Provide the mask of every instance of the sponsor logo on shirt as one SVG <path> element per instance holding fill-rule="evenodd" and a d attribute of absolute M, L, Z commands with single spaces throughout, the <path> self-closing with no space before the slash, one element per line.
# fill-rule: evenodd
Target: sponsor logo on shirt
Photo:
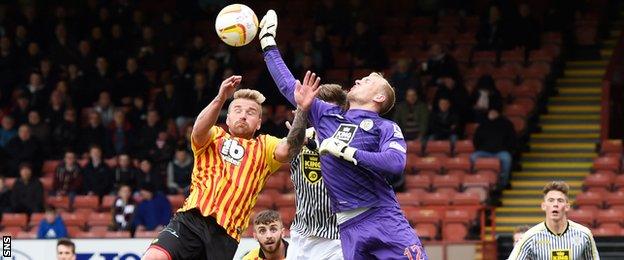
<path fill-rule="evenodd" d="M 222 156 L 222 158 L 226 161 L 236 165 L 239 165 L 241 161 L 245 154 L 245 150 L 244 147 L 239 144 L 237 140 L 231 139 L 226 139 L 223 144 L 220 152 Z"/>
<path fill-rule="evenodd" d="M 301 156 L 302 165 L 301 169 L 304 176 L 306 180 L 312 184 L 316 183 L 322 178 L 321 171 L 320 159 L 318 155 L 312 154 L 302 153 Z"/>
<path fill-rule="evenodd" d="M 358 128 L 359 127 L 353 124 L 340 124 L 338 128 L 332 137 L 333 137 L 348 144 L 350 143 L 354 136 Z"/>
<path fill-rule="evenodd" d="M 570 260 L 570 251 L 568 250 L 552 250 L 551 253 L 551 260 Z"/>

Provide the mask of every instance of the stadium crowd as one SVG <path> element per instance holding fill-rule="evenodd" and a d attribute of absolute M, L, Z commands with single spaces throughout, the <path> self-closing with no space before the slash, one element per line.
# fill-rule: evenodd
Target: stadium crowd
<path fill-rule="evenodd" d="M 192 169 L 192 153 L 190 149 L 190 132 L 194 118 L 216 94 L 222 79 L 234 74 L 243 74 L 243 86 L 258 89 L 269 99 L 264 108 L 260 132 L 282 137 L 288 132 L 284 122 L 292 120 L 292 113 L 277 91 L 262 63 L 257 42 L 243 48 L 231 48 L 221 43 L 214 33 L 211 23 L 220 5 L 203 5 L 204 1 L 165 2 L 155 7 L 148 1 L 115 0 L 105 1 L 90 0 L 51 4 L 29 5 L 16 0 L 0 5 L 0 171 L 0 208 L 2 212 L 25 213 L 46 212 L 41 228 L 55 225 L 58 212 L 46 204 L 46 197 L 86 195 L 117 195 L 112 211 L 113 229 L 124 230 L 134 227 L 151 230 L 164 226 L 171 215 L 161 217 L 150 212 L 162 212 L 161 208 L 171 208 L 164 194 L 186 194 Z M 563 32 L 566 36 L 574 19 L 585 11 L 583 1 L 553 1 L 541 16 L 532 13 L 529 5 L 493 1 L 479 13 L 470 1 L 424 1 L 413 4 L 397 18 L 380 22 L 363 0 L 343 1 L 325 0 L 314 4 L 295 0 L 294 6 L 307 7 L 305 25 L 294 27 L 298 9 L 285 11 L 279 41 L 283 43 L 286 60 L 299 76 L 309 69 L 318 72 L 326 82 L 336 78 L 332 71 L 348 71 L 337 81 L 347 90 L 358 71 L 383 71 L 396 89 L 398 102 L 390 117 L 400 125 L 407 140 L 420 140 L 425 149 L 427 141 L 474 138 L 475 151 L 473 160 L 480 156 L 498 156 L 501 160 L 508 180 L 519 129 L 502 114 L 505 106 L 513 101 L 512 97 L 499 91 L 494 77 L 486 73 L 468 82 L 464 77 L 470 65 L 455 55 L 461 49 L 458 38 L 430 40 L 422 44 L 413 37 L 395 41 L 387 37 L 398 28 L 425 28 L 414 33 L 437 35 L 471 35 L 474 42 L 468 51 L 520 51 L 523 67 L 531 51 L 541 48 L 541 34 L 547 31 Z M 52 173 L 52 189 L 46 189 L 38 177 L 45 177 L 44 161 L 60 160 Z M 455 17 L 458 23 L 445 27 L 443 23 L 447 17 Z M 270 3 L 258 6 L 251 5 L 260 15 Z M 49 237 L 49 228 L 40 232 L 40 237 Z M 417 23 L 421 17 L 429 17 L 421 25 Z M 466 125 L 478 126 L 470 132 Z M 62 237 L 67 232 L 52 232 Z M 16 180 L 8 186 L 7 178 Z M 287 4 L 279 2 L 277 9 Z"/>

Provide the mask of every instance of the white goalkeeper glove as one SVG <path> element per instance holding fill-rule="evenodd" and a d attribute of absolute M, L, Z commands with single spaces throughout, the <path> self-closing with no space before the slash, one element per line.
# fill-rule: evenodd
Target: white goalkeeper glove
<path fill-rule="evenodd" d="M 319 146 L 316 139 L 316 135 L 315 131 L 313 127 L 309 127 L 311 128 L 307 128 L 305 134 L 306 143 L 305 145 L 309 150 L 316 151 L 318 150 Z"/>
<path fill-rule="evenodd" d="M 276 46 L 276 42 L 275 40 L 278 21 L 276 12 L 273 10 L 269 10 L 266 14 L 262 19 L 259 25 L 260 29 L 259 37 L 262 50 L 264 51 L 267 47 L 272 46 Z"/>
<path fill-rule="evenodd" d="M 319 152 L 321 155 L 328 154 L 328 153 L 357 165 L 357 161 L 354 157 L 357 149 L 349 146 L 345 143 L 335 138 L 327 138 L 320 144 Z"/>

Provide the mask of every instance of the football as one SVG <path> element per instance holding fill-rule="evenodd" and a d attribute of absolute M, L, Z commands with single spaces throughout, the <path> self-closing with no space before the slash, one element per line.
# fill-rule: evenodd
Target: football
<path fill-rule="evenodd" d="M 216 18 L 215 27 L 216 32 L 220 39 L 228 45 L 237 47 L 246 45 L 252 41 L 256 35 L 258 30 L 258 20 L 253 10 L 247 6 L 242 4 L 233 4 L 225 7 L 220 11 Z"/>

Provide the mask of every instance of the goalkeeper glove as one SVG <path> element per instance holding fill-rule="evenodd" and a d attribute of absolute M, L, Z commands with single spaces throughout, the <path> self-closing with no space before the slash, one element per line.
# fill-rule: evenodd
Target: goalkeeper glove
<path fill-rule="evenodd" d="M 328 154 L 328 153 L 357 165 L 357 161 L 354 157 L 357 149 L 349 146 L 345 143 L 335 138 L 327 138 L 321 143 L 319 151 L 320 155 Z"/>
<path fill-rule="evenodd" d="M 314 128 L 310 127 L 311 128 L 307 128 L 305 134 L 306 142 L 305 146 L 310 150 L 313 151 L 317 151 L 319 146 L 316 139 L 316 136 Z"/>
<path fill-rule="evenodd" d="M 269 10 L 266 14 L 262 19 L 259 25 L 260 29 L 261 28 L 259 36 L 261 47 L 263 51 L 270 46 L 276 46 L 276 41 L 275 41 L 277 25 L 278 23 L 277 16 L 274 10 Z"/>

